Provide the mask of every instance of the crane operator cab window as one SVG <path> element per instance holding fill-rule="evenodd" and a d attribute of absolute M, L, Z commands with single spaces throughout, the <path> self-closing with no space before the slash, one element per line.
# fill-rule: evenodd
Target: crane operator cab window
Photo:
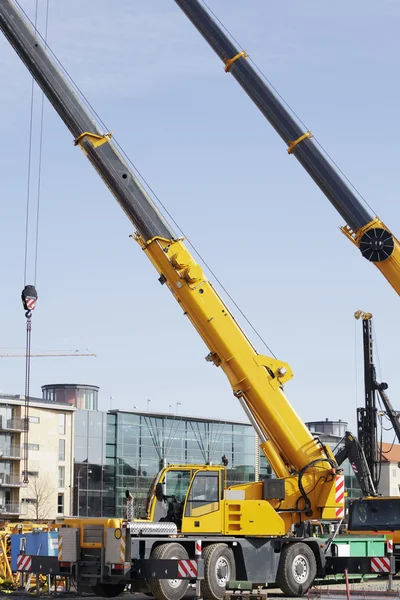
<path fill-rule="evenodd" d="M 185 517 L 198 517 L 215 511 L 219 509 L 220 492 L 219 483 L 219 472 L 199 472 L 195 475 L 187 500 L 185 512 Z"/>
<path fill-rule="evenodd" d="M 191 479 L 191 470 L 173 470 L 167 471 L 164 482 L 156 485 L 156 501 L 153 521 L 170 521 L 175 522 L 179 525 L 180 518 L 179 515 L 182 511 Z"/>

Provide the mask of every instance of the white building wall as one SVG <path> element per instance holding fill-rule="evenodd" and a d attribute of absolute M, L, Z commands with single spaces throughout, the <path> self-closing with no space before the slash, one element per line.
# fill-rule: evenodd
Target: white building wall
<path fill-rule="evenodd" d="M 0 485 L 1 503 L 6 507 L 17 507 L 16 516 L 22 519 L 34 519 L 38 516 L 44 520 L 52 520 L 58 517 L 68 516 L 72 514 L 74 429 L 74 406 L 36 401 L 31 401 L 29 411 L 28 470 L 29 483 L 21 486 L 24 471 L 23 450 L 26 435 L 22 432 L 10 433 L 13 441 L 2 444 L 6 447 L 16 448 L 15 459 L 11 461 L 11 475 L 2 475 L 4 482 Z M 24 412 L 24 397 L 9 397 L 1 395 L 0 403 L 3 412 L 12 409 L 13 419 L 22 419 Z M 3 464 L 3 469 L 7 467 L 4 462 L 9 454 L 4 452 Z M 14 518 L 15 510 L 13 515 L 4 518 Z M 60 447 L 60 439 L 64 445 Z M 4 507 L 0 507 L 5 515 Z M 64 449 L 63 456 L 59 453 Z"/>
<path fill-rule="evenodd" d="M 387 496 L 400 496 L 400 469 L 397 462 L 383 462 L 382 464 L 380 482 L 380 494 Z"/>
<path fill-rule="evenodd" d="M 30 417 L 29 436 L 29 476 L 29 484 L 21 489 L 21 513 L 27 518 L 52 519 L 71 515 L 71 503 L 73 456 L 73 411 L 50 407 L 46 408 L 35 406 L 32 402 L 29 412 Z M 21 474 L 23 469 L 23 461 L 21 461 Z M 60 440 L 64 442 L 60 448 Z M 35 504 L 37 500 L 37 510 Z"/>

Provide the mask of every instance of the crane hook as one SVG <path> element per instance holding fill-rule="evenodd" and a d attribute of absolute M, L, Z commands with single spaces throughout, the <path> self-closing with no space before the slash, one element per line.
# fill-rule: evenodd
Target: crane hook
<path fill-rule="evenodd" d="M 38 296 L 35 286 L 31 285 L 26 285 L 21 293 L 21 297 L 23 305 L 25 312 L 26 319 L 30 319 L 32 315 L 32 312 L 35 308 Z"/>

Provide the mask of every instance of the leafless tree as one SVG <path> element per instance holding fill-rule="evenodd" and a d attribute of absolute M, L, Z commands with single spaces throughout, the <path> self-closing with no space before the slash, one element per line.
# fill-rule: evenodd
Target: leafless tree
<path fill-rule="evenodd" d="M 27 494 L 31 502 L 28 506 L 28 512 L 37 522 L 44 521 L 49 518 L 53 509 L 51 502 L 55 489 L 51 480 L 47 474 L 31 479 L 27 489 L 28 494 Z"/>

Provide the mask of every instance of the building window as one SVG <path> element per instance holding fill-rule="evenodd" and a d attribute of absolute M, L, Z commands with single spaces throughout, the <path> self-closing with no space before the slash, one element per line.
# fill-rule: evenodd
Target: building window
<path fill-rule="evenodd" d="M 66 415 L 64 414 L 60 414 L 59 417 L 59 435 L 65 435 L 66 423 L 66 418 L 65 420 Z"/>
<path fill-rule="evenodd" d="M 29 444 L 24 444 L 25 449 L 27 446 L 28 450 L 37 451 L 39 450 L 39 445 L 37 444 L 27 443 Z"/>
<path fill-rule="evenodd" d="M 36 424 L 40 423 L 40 417 L 33 416 L 29 416 L 28 419 L 29 423 L 38 423 Z"/>
<path fill-rule="evenodd" d="M 22 476 L 25 477 L 25 475 L 32 478 L 37 478 L 39 476 L 39 472 L 37 471 L 22 471 Z"/>
<path fill-rule="evenodd" d="M 63 439 L 59 439 L 59 455 L 58 457 L 60 461 L 65 461 L 65 440 Z"/>
<path fill-rule="evenodd" d="M 63 493 L 59 493 L 58 495 L 57 512 L 59 514 L 64 514 L 64 495 Z"/>
<path fill-rule="evenodd" d="M 60 488 L 64 488 L 65 486 L 65 467 L 63 466 L 59 466 L 58 469 L 58 487 Z"/>
<path fill-rule="evenodd" d="M 21 502 L 25 504 L 30 504 L 35 505 L 37 502 L 38 501 L 34 498 L 22 498 Z"/>

